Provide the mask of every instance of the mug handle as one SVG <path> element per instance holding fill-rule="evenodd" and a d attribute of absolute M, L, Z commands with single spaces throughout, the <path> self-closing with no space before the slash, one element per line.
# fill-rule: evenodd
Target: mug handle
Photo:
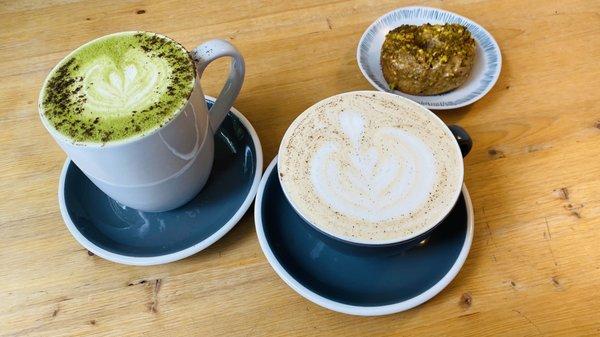
<path fill-rule="evenodd" d="M 235 47 L 227 41 L 219 39 L 212 39 L 201 44 L 191 51 L 191 56 L 196 64 L 198 80 L 200 79 L 208 64 L 217 59 L 223 57 L 228 56 L 233 58 L 227 80 L 213 105 L 209 110 L 210 124 L 214 133 L 216 132 L 230 110 L 241 89 L 244 80 L 245 70 L 245 63 L 243 57 Z"/>
<path fill-rule="evenodd" d="M 472 140 L 468 133 L 461 127 L 457 125 L 448 125 L 448 127 L 454 136 L 459 145 L 463 158 L 471 151 L 473 144 Z"/>

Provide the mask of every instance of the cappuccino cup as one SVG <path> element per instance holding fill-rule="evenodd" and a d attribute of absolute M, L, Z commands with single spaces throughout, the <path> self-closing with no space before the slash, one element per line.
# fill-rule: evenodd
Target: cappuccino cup
<path fill-rule="evenodd" d="M 96 186 L 113 199 L 125 206 L 144 211 L 166 211 L 179 207 L 193 198 L 204 186 L 212 169 L 214 153 L 214 134 L 229 111 L 243 84 L 245 69 L 243 56 L 227 41 L 215 39 L 201 44 L 190 52 L 177 42 L 163 35 L 140 31 L 131 31 L 104 36 L 89 42 L 74 50 L 54 67 L 44 82 L 39 99 L 39 109 L 42 122 L 50 134 L 69 157 Z M 208 109 L 200 83 L 200 79 L 207 65 L 214 60 L 226 56 L 233 58 L 228 79 L 212 107 Z"/>
<path fill-rule="evenodd" d="M 417 243 L 424 239 L 450 212 L 460 196 L 464 173 L 463 157 L 471 150 L 472 142 L 468 134 L 458 126 L 448 126 L 431 111 L 412 101 L 397 95 L 375 91 L 357 91 L 340 94 L 323 100 L 310 107 L 296 118 L 285 133 L 278 152 L 278 176 L 285 196 L 298 215 L 318 231 L 342 242 L 372 247 Z"/>

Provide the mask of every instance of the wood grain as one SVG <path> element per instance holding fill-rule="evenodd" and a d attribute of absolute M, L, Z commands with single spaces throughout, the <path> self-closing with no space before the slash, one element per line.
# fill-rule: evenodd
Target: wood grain
<path fill-rule="evenodd" d="M 125 267 L 89 255 L 69 234 L 60 217 L 56 194 L 59 171 L 65 157 L 38 120 L 36 105 L 39 87 L 50 68 L 75 47 L 95 37 L 117 31 L 140 29 L 166 33 L 190 48 L 214 36 L 231 40 L 247 58 L 247 78 L 236 106 L 253 123 L 261 139 L 267 164 L 274 156 L 285 129 L 302 110 L 325 97 L 350 90 L 372 89 L 356 67 L 355 48 L 362 32 L 376 18 L 389 10 L 413 3 L 406 1 L 193 1 L 9 1 L 0 1 L 0 284 L 0 335 L 131 335 L 284 336 L 320 335 L 343 336 L 403 335 L 420 336 L 526 336 L 545 335 L 568 336 L 600 335 L 600 90 L 600 1 L 543 1 L 495 0 L 423 1 L 419 3 L 444 8 L 472 18 L 492 33 L 502 49 L 504 63 L 499 81 L 488 95 L 469 107 L 438 113 L 446 122 L 464 125 L 476 143 L 466 162 L 466 181 L 475 206 L 476 228 L 472 250 L 461 273 L 442 293 L 418 308 L 398 314 L 374 318 L 353 317 L 328 311 L 303 299 L 284 284 L 271 269 L 257 244 L 250 211 L 233 231 L 207 250 L 181 261 L 156 267 Z M 224 77 L 226 62 L 211 66 L 202 83 L 207 94 L 216 95 Z"/>

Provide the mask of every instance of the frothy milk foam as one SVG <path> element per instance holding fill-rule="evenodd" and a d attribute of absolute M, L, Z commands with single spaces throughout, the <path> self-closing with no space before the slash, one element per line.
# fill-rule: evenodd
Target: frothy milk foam
<path fill-rule="evenodd" d="M 195 67 L 185 48 L 171 39 L 155 33 L 132 31 L 105 36 L 90 42 L 78 48 L 61 61 L 49 74 L 40 96 L 40 110 L 42 117 L 50 126 L 73 142 L 86 143 L 105 143 L 139 137 L 161 127 L 175 116 L 186 103 L 195 83 Z"/>
<path fill-rule="evenodd" d="M 460 191 L 463 176 L 462 157 L 453 136 L 443 123 L 434 116 L 423 112 L 422 107 L 390 94 L 374 92 L 355 92 L 335 96 L 318 103 L 299 116 L 285 134 L 279 153 L 278 168 L 283 189 L 303 217 L 326 232 L 353 241 L 371 243 L 392 242 L 418 234 L 439 222 L 451 209 Z"/>

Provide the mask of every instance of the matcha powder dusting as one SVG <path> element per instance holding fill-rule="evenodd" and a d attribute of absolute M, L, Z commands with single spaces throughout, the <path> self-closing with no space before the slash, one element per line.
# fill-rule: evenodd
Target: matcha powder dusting
<path fill-rule="evenodd" d="M 136 137 L 150 132 L 162 126 L 175 116 L 186 103 L 194 87 L 195 79 L 195 67 L 186 50 L 178 43 L 162 35 L 144 32 L 128 32 L 105 36 L 86 44 L 74 51 L 51 71 L 42 89 L 40 103 L 40 111 L 44 119 L 59 132 L 74 142 L 89 143 L 106 143 Z"/>

